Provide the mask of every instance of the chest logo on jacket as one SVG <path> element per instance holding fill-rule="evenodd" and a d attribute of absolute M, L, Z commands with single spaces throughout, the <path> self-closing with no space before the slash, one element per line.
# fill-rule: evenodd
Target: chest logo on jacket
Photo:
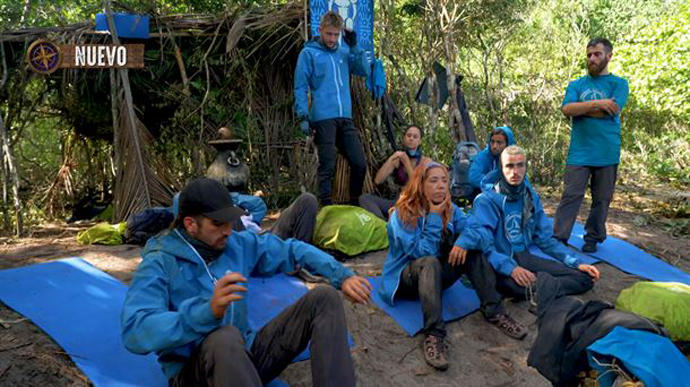
<path fill-rule="evenodd" d="M 520 239 L 522 235 L 521 226 L 521 214 L 517 213 L 507 215 L 504 222 L 505 232 L 507 239 L 512 243 L 520 242 Z"/>

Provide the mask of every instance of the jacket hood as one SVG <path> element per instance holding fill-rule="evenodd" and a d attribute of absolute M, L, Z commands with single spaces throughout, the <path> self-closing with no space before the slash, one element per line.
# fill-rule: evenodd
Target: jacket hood
<path fill-rule="evenodd" d="M 141 254 L 143 256 L 153 252 L 162 252 L 197 263 L 199 262 L 199 258 L 191 247 L 175 229 L 172 229 L 165 231 L 157 237 L 150 238 L 146 244 Z"/>
<path fill-rule="evenodd" d="M 514 134 L 511 127 L 507 126 L 498 126 L 489 131 L 489 136 L 487 140 L 487 145 L 486 150 L 487 148 L 490 152 L 491 133 L 494 129 L 501 130 L 506 135 L 507 139 L 507 146 L 516 144 L 515 143 L 515 141 Z"/>

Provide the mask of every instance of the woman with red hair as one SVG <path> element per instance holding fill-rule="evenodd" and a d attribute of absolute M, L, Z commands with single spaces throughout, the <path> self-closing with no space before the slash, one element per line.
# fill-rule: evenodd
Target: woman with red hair
<path fill-rule="evenodd" d="M 450 201 L 448 168 L 432 161 L 418 165 L 396 203 L 387 226 L 390 247 L 384 266 L 379 294 L 384 301 L 393 306 L 396 297 L 419 299 L 422 307 L 425 339 L 423 345 L 424 357 L 428 364 L 440 370 L 449 368 L 444 339 L 446 331 L 442 315 L 442 291 L 452 285 L 463 273 L 467 274 L 481 301 L 481 310 L 486 318 L 509 336 L 520 339 L 526 335 L 526 328 L 506 314 L 502 307 L 501 296 L 495 289 L 496 277 L 486 257 L 478 251 L 471 251 L 465 256 L 453 244 L 465 226 L 467 215 Z"/>

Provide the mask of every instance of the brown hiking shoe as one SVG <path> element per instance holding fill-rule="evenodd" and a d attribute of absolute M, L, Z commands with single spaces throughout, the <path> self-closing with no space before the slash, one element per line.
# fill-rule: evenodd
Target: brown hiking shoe
<path fill-rule="evenodd" d="M 527 330 L 524 325 L 516 321 L 511 317 L 505 313 L 501 313 L 488 319 L 488 321 L 496 326 L 500 330 L 509 337 L 514 338 L 520 340 L 524 338 L 527 334 Z"/>
<path fill-rule="evenodd" d="M 433 367 L 439 370 L 446 371 L 449 365 L 447 357 L 447 347 L 443 338 L 431 335 L 427 335 L 424 341 L 423 346 L 425 361 Z"/>

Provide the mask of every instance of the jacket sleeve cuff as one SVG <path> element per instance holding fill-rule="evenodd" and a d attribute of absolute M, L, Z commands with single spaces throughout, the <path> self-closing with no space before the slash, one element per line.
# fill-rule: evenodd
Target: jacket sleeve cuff
<path fill-rule="evenodd" d="M 505 276 L 510 276 L 513 270 L 517 267 L 517 263 L 511 258 L 502 254 L 495 252 L 490 253 L 489 260 L 493 267 L 494 266 L 495 270 Z"/>
<path fill-rule="evenodd" d="M 216 328 L 221 320 L 216 318 L 213 314 L 210 304 L 210 300 L 201 299 L 200 297 L 196 297 L 183 301 L 180 305 L 180 311 L 182 316 L 186 316 L 187 323 L 191 328 L 200 333 L 206 333 Z"/>
<path fill-rule="evenodd" d="M 335 273 L 331 282 L 332 286 L 340 290 L 342 287 L 343 282 L 348 278 L 355 275 L 353 271 L 348 268 L 342 265 L 342 269 Z"/>
<path fill-rule="evenodd" d="M 577 269 L 580 264 L 582 264 L 581 260 L 576 257 L 572 255 L 567 255 L 563 261 L 563 263 L 567 266 L 571 268 Z"/>

